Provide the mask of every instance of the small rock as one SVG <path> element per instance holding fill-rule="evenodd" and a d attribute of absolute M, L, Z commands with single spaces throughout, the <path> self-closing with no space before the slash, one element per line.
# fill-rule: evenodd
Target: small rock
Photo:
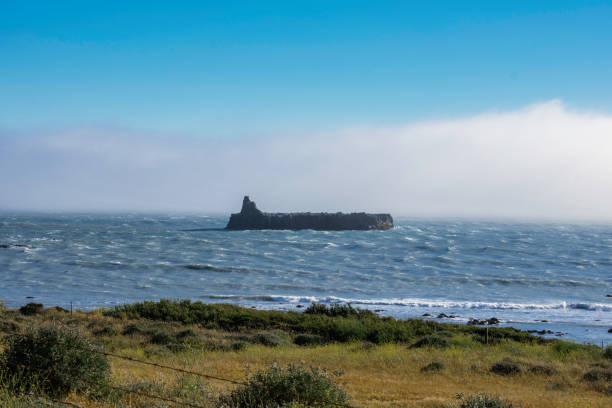
<path fill-rule="evenodd" d="M 608 331 L 608 333 L 612 333 L 612 329 L 611 327 Z"/>
<path fill-rule="evenodd" d="M 296 305 L 296 308 L 303 308 L 304 306 L 300 304 Z"/>
<path fill-rule="evenodd" d="M 440 319 L 443 318 L 448 318 L 448 315 L 444 314 L 445 313 L 441 313 L 436 317 Z"/>
<path fill-rule="evenodd" d="M 383 309 L 375 309 L 374 312 L 379 313 L 379 312 L 383 312 L 385 310 Z"/>
<path fill-rule="evenodd" d="M 432 317 L 432 315 L 428 313 L 425 313 L 421 316 L 424 317 Z"/>
<path fill-rule="evenodd" d="M 10 247 L 10 245 L 4 244 L 0 244 L 0 248 L 5 248 L 5 249 Z"/>
<path fill-rule="evenodd" d="M 497 317 L 493 317 L 489 319 L 476 319 L 474 318 L 469 320 L 467 324 L 470 325 L 495 325 L 500 323 L 499 319 L 495 318 Z"/>
<path fill-rule="evenodd" d="M 607 294 L 606 297 L 608 297 L 612 298 L 612 294 Z"/>
<path fill-rule="evenodd" d="M 14 247 L 21 247 L 26 248 L 27 246 L 28 245 L 20 244 L 15 244 Z"/>
<path fill-rule="evenodd" d="M 24 298 L 28 299 L 32 299 L 35 297 L 31 296 L 27 296 Z"/>

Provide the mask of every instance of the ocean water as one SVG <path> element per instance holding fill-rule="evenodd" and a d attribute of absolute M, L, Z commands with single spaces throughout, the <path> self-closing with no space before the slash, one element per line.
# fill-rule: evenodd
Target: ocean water
<path fill-rule="evenodd" d="M 208 216 L 124 215 L 25 215 L 1 214 L 0 219 L 0 243 L 10 247 L 0 249 L 0 299 L 10 306 L 19 306 L 31 301 L 87 309 L 144 300 L 170 298 L 232 303 L 264 309 L 300 310 L 312 302 L 334 303 L 345 302 L 399 318 L 420 317 L 428 312 L 433 320 L 465 323 L 471 318 L 499 318 L 503 325 L 529 330 L 551 330 L 555 336 L 581 342 L 612 344 L 612 296 L 612 254 L 612 226 L 456 221 L 430 221 L 398 218 L 394 230 L 328 232 L 308 231 L 223 231 L 227 217 Z M 436 319 L 442 313 L 456 317 Z"/>

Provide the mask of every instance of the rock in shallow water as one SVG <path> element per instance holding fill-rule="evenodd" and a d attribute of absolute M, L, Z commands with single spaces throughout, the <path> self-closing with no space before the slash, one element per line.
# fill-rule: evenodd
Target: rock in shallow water
<path fill-rule="evenodd" d="M 495 317 L 493 317 L 489 319 L 470 319 L 467 324 L 470 325 L 495 325 L 500 323 L 500 320 Z"/>

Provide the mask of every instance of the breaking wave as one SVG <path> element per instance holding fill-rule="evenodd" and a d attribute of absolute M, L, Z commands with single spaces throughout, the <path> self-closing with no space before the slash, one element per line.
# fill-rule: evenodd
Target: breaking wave
<path fill-rule="evenodd" d="M 360 305 L 385 306 L 401 306 L 411 308 L 473 309 L 490 310 L 578 310 L 612 312 L 612 304 L 592 303 L 573 303 L 563 302 L 538 304 L 538 303 L 481 302 L 465 301 L 439 300 L 400 298 L 363 299 L 328 296 L 319 297 L 313 296 L 267 295 L 206 295 L 202 298 L 219 300 L 246 301 L 261 301 L 296 304 L 301 303 L 350 304 L 355 306 Z"/>

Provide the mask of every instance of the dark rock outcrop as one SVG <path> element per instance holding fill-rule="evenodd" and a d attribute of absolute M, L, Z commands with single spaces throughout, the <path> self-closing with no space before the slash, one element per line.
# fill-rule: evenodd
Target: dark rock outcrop
<path fill-rule="evenodd" d="M 342 213 L 265 213 L 256 208 L 255 203 L 245 196 L 243 200 L 241 212 L 232 214 L 225 229 L 232 230 L 261 230 L 265 229 L 280 230 L 300 230 L 304 229 L 321 230 L 384 230 L 393 228 L 393 220 L 390 214 Z"/>
<path fill-rule="evenodd" d="M 473 318 L 469 320 L 467 324 L 470 325 L 495 325 L 500 323 L 500 320 L 495 317 L 493 317 L 489 319 L 477 319 Z"/>

